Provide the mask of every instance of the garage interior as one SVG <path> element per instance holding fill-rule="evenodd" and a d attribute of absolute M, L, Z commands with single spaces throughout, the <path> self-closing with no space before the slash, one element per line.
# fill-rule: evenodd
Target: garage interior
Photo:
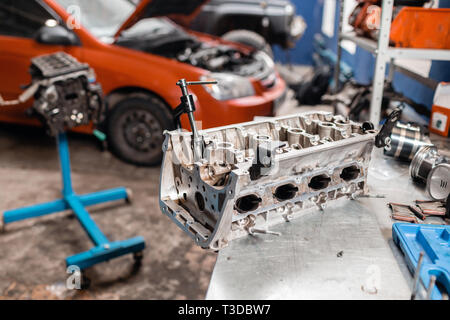
<path fill-rule="evenodd" d="M 96 81 L 87 80 L 83 93 L 98 82 L 103 89 L 106 117 L 98 121 L 86 107 L 87 123 L 64 119 L 64 126 L 56 127 L 58 113 L 51 114 L 37 108 L 48 104 L 42 89 L 51 83 L 41 82 L 27 102 L 14 99 L 43 79 L 27 69 L 33 62 L 24 53 L 29 45 L 21 43 L 20 31 L 7 29 L 0 21 L 0 148 L 0 219 L 4 219 L 0 236 L 0 300 L 225 300 L 344 299 L 393 300 L 416 299 L 447 300 L 450 289 L 450 196 L 450 139 L 450 0 L 421 1 L 374 0 L 242 1 L 241 12 L 255 6 L 261 13 L 251 18 L 219 16 L 227 0 L 198 1 L 171 7 L 158 0 L 124 0 L 139 19 L 117 34 L 114 42 L 89 40 L 107 29 L 86 28 L 82 9 L 79 27 L 65 28 L 70 23 L 77 23 L 76 0 L 38 0 L 33 3 L 62 18 L 55 24 L 77 34 L 78 40 L 62 45 L 46 44 L 36 35 L 24 37 L 44 47 L 34 57 L 63 51 L 95 71 Z M 282 223 L 251 225 L 243 236 L 230 227 L 209 227 L 211 217 L 197 219 L 209 191 L 196 191 L 193 210 L 176 179 L 176 161 L 162 157 L 172 151 L 189 170 L 203 163 L 184 159 L 178 145 L 177 124 L 188 131 L 204 132 L 216 139 L 221 126 L 243 126 L 237 124 L 255 120 L 263 129 L 266 122 L 280 121 L 280 125 L 256 134 L 270 136 L 300 114 L 313 114 L 311 122 L 344 122 L 358 128 L 339 139 L 323 140 L 322 131 L 314 133 L 318 142 L 298 149 L 318 148 L 316 156 L 299 157 L 295 165 L 307 168 L 275 179 L 281 181 L 326 167 L 327 175 L 319 176 L 317 189 L 309 179 L 310 191 L 291 185 L 303 203 L 298 213 Z M 99 226 L 93 227 L 71 209 L 30 219 L 7 220 L 15 209 L 58 199 L 61 195 L 61 171 L 55 139 L 61 151 L 61 136 L 68 131 L 73 189 L 83 194 L 122 186 L 132 191 L 126 199 L 86 207 L 87 213 Z M 103 245 L 106 252 L 115 241 L 142 237 L 145 249 L 128 249 L 108 258 L 86 257 L 87 268 L 82 267 L 82 288 L 70 288 L 68 279 L 73 275 L 65 258 Z M 340 183 L 357 190 L 328 189 L 334 183 L 331 169 L 345 152 L 359 165 L 353 178 L 352 167 L 340 175 Z M 343 141 L 365 136 L 363 151 L 340 151 L 325 159 L 323 146 Z M 228 209 L 237 218 L 262 209 L 268 203 L 261 192 L 249 209 L 236 203 Z M 275 34 L 277 9 L 292 18 L 289 28 L 298 28 L 296 36 Z M 253 178 L 251 169 L 240 191 L 243 200 L 250 190 L 270 180 L 265 174 Z M 270 210 L 295 210 L 285 203 L 295 197 L 275 195 Z M 22 2 L 6 1 L 0 8 L 0 17 L 13 18 L 12 7 L 19 8 Z M 288 142 L 288 154 L 298 146 L 286 137 L 271 154 L 274 163 Z M 229 234 L 215 243 L 196 239 L 203 229 L 212 238 L 217 230 Z M 179 207 L 196 219 L 194 223 L 176 222 Z M 182 40 L 158 47 L 154 44 L 166 34 Z M 155 35 L 144 37 L 140 31 L 153 18 Z M 151 75 L 128 76 L 144 66 L 157 71 Z M 112 243 L 98 243 L 93 235 L 98 228 Z M 200 34 L 201 42 L 188 37 L 177 28 Z M 238 84 L 235 90 L 217 89 L 221 83 Z M 304 122 L 296 118 L 289 123 L 288 132 Z M 139 110 L 156 105 L 157 111 L 149 115 Z M 184 96 L 181 80 L 204 82 L 190 83 Z M 235 142 L 224 132 L 219 143 Z M 413 32 L 407 26 L 415 20 L 420 22 Z M 264 63 L 277 71 L 267 76 Z M 148 81 L 148 89 L 138 88 L 137 83 Z M 192 160 L 195 156 L 196 141 L 192 140 Z M 258 171 L 268 166 L 258 160 L 257 166 Z M 195 16 L 190 21 L 172 15 Z M 217 190 L 228 184 L 214 181 Z M 312 189 L 316 193 L 307 200 L 303 199 Z M 162 87 L 161 93 L 150 89 L 153 85 Z M 209 43 L 222 40 L 220 49 Z M 101 61 L 116 65 L 107 70 Z M 92 4 L 101 6 L 108 1 L 98 0 Z M 55 28 L 47 19 L 45 28 Z M 362 184 L 348 182 L 357 177 Z M 123 146 L 132 137 L 136 142 Z M 326 188 L 327 195 L 315 191 Z M 339 190 L 346 194 L 337 200 Z M 19 74 L 5 80 L 11 72 Z M 209 143 L 202 141 L 203 152 Z M 158 72 L 167 68 L 167 76 Z M 166 190 L 172 196 L 162 197 Z"/>

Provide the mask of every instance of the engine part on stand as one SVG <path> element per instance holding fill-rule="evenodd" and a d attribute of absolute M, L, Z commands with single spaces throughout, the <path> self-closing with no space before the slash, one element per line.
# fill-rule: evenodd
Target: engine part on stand
<path fill-rule="evenodd" d="M 439 154 L 437 148 L 433 146 L 422 146 L 419 150 L 415 155 L 410 165 L 410 174 L 413 180 L 422 183 L 426 183 L 430 172 L 437 165 L 441 163 L 447 163 L 448 161 L 445 157 Z"/>
<path fill-rule="evenodd" d="M 91 217 L 85 207 L 91 205 L 120 200 L 130 202 L 131 191 L 122 187 L 81 195 L 76 194 L 72 185 L 70 159 L 68 141 L 65 131 L 70 128 L 90 123 L 90 121 L 98 119 L 102 109 L 103 103 L 100 85 L 96 83 L 94 72 L 88 65 L 79 63 L 75 58 L 64 53 L 60 52 L 55 54 L 45 55 L 32 59 L 32 65 L 30 69 L 33 81 L 29 89 L 16 100 L 7 104 L 14 105 L 35 93 L 34 109 L 49 129 L 49 134 L 55 136 L 59 156 L 62 179 L 62 198 L 54 201 L 6 211 L 0 217 L 5 225 L 14 222 L 46 215 L 66 210 L 72 210 L 81 225 L 95 246 L 90 250 L 70 256 L 66 258 L 66 266 L 76 266 L 81 270 L 126 254 L 133 254 L 136 262 L 140 263 L 145 245 L 143 237 L 136 237 L 120 241 L 110 241 Z"/>
<path fill-rule="evenodd" d="M 384 154 L 390 156 L 404 160 L 412 160 L 419 149 L 423 146 L 433 146 L 428 136 L 424 133 L 424 129 L 421 126 L 409 123 L 405 124 L 398 121 L 393 128 L 390 137 L 390 145 L 385 147 Z"/>
<path fill-rule="evenodd" d="M 91 122 L 98 123 L 103 111 L 103 107 L 102 90 L 100 84 L 95 82 L 95 72 L 86 64 L 82 64 L 73 57 L 60 51 L 59 53 L 37 57 L 33 59 L 30 71 L 32 78 L 32 83 L 38 83 L 39 87 L 36 93 L 33 108 L 46 126 L 50 135 L 55 136 L 63 132 L 68 129 L 82 125 L 86 125 Z"/>
<path fill-rule="evenodd" d="M 73 57 L 63 52 L 57 52 L 57 53 L 35 57 L 31 61 L 30 73 L 32 81 L 26 90 L 17 100 L 9 101 L 4 101 L 0 96 L 0 105 L 16 105 L 25 102 L 33 96 L 35 98 L 32 110 L 45 125 L 48 133 L 52 136 L 56 136 L 68 129 L 82 125 L 87 125 L 92 122 L 95 124 L 99 123 L 103 114 L 103 102 L 101 85 L 96 82 L 95 72 L 86 64 L 81 63 Z"/>
<path fill-rule="evenodd" d="M 233 239 L 250 234 L 277 234 L 267 229 L 272 225 L 287 221 L 310 209 L 323 209 L 328 202 L 346 198 L 355 199 L 360 195 L 368 193 L 367 180 L 370 157 L 378 132 L 371 126 L 354 122 L 328 112 L 310 112 L 280 117 L 197 131 L 193 126 L 193 133 L 179 130 L 165 132 L 164 153 L 160 179 L 160 210 L 169 217 L 202 248 L 218 250 L 224 247 Z M 182 101 L 192 101 L 183 94 Z M 177 84 L 181 84 L 190 82 L 180 80 Z"/>

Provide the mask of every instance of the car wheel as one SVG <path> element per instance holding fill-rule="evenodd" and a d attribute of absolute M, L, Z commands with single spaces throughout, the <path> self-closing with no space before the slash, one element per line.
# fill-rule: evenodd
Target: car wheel
<path fill-rule="evenodd" d="M 235 42 L 240 43 L 264 52 L 268 54 L 273 59 L 273 52 L 271 47 L 263 37 L 257 33 L 247 30 L 232 30 L 222 35 L 222 38 L 227 41 Z"/>
<path fill-rule="evenodd" d="M 173 125 L 172 116 L 164 103 L 159 98 L 149 95 L 147 96 L 131 97 L 121 101 L 112 109 L 108 117 L 108 142 L 112 152 L 117 156 L 127 162 L 138 165 L 149 166 L 155 165 L 160 163 L 162 159 L 162 144 L 164 140 L 163 131 L 166 129 L 173 129 Z"/>

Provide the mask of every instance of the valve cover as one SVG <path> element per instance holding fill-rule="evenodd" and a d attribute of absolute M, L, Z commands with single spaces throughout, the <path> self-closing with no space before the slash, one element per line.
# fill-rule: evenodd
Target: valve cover
<path fill-rule="evenodd" d="M 307 211 L 322 209 L 330 201 L 356 197 L 367 192 L 367 172 L 377 131 L 339 116 L 326 112 L 310 112 L 273 118 L 199 131 L 203 143 L 201 160 L 194 161 L 191 131 L 165 131 L 164 153 L 160 181 L 160 205 L 162 212 L 168 216 L 202 248 L 216 250 L 223 248 L 232 240 L 249 234 L 262 233 L 270 234 L 269 226 L 292 219 Z"/>

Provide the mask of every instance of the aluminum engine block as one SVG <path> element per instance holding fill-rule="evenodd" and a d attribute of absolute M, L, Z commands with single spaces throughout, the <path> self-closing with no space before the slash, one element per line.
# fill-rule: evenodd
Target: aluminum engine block
<path fill-rule="evenodd" d="M 367 193 L 367 171 L 377 131 L 365 128 L 360 124 L 326 112 L 311 112 L 302 114 L 273 118 L 199 131 L 203 143 L 201 159 L 194 160 L 192 133 L 185 131 L 167 131 L 163 148 L 164 154 L 160 182 L 160 205 L 162 212 L 168 216 L 202 248 L 216 250 L 221 249 L 234 239 L 248 234 L 261 233 L 271 233 L 269 226 L 289 220 L 309 209 L 323 209 L 326 203 L 341 198 L 352 198 Z"/>

